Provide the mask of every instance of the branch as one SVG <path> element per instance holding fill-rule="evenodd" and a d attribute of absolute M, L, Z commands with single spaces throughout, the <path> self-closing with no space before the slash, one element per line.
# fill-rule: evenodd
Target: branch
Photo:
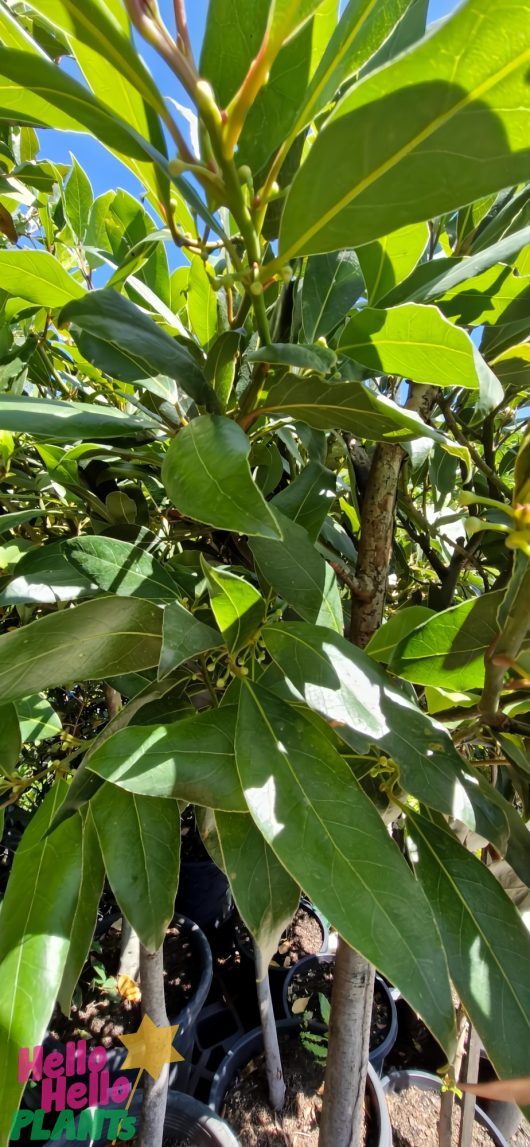
<path fill-rule="evenodd" d="M 512 575 L 499 611 L 500 633 L 487 650 L 485 656 L 485 664 L 486 668 L 484 690 L 479 704 L 479 710 L 488 724 L 499 724 L 498 717 L 506 670 L 516 661 L 530 626 L 530 561 L 522 552 L 515 555 Z"/>
<path fill-rule="evenodd" d="M 481 456 L 463 432 L 455 418 L 451 410 L 449 402 L 440 398 L 439 402 L 446 424 L 453 434 L 456 440 L 467 448 L 471 458 L 476 466 L 485 476 L 489 484 L 505 499 L 511 502 L 511 492 L 491 467 Z"/>
<path fill-rule="evenodd" d="M 175 21 L 178 35 L 178 45 L 181 51 L 191 60 L 193 60 L 192 48 L 188 30 L 185 0 L 174 0 Z"/>

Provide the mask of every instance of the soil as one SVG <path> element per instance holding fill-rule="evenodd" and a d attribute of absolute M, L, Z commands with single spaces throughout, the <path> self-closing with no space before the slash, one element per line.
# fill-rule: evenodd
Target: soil
<path fill-rule="evenodd" d="M 323 1019 L 318 998 L 321 993 L 330 1001 L 333 979 L 334 961 L 322 961 L 317 964 L 294 975 L 288 990 L 288 998 L 291 1008 L 295 1000 L 307 1001 L 303 1010 L 309 1012 L 312 1019 L 320 1023 Z M 370 1050 L 377 1048 L 385 1039 L 390 1029 L 391 1015 L 389 1003 L 383 992 L 376 985 L 372 1010 L 370 1037 Z M 294 1014 L 300 1014 L 296 1007 Z"/>
<path fill-rule="evenodd" d="M 304 956 L 316 954 L 321 950 L 323 939 L 322 928 L 317 918 L 302 905 L 298 910 L 291 923 L 282 935 L 278 948 L 270 963 L 270 968 L 282 968 L 286 969 L 299 960 Z M 248 931 L 242 922 L 238 921 L 235 927 L 237 943 L 249 954 L 253 951 L 252 941 Z"/>
<path fill-rule="evenodd" d="M 318 1142 L 325 1064 L 304 1049 L 298 1036 L 289 1034 L 280 1037 L 280 1046 L 286 1086 L 286 1101 L 282 1113 L 274 1113 L 269 1106 L 265 1074 L 263 1053 L 256 1057 L 243 1069 L 227 1093 L 221 1115 L 231 1126 L 243 1147 L 318 1147 Z M 361 1147 L 377 1147 L 378 1138 L 375 1119 L 371 1118 L 368 1101 Z"/>
<path fill-rule="evenodd" d="M 393 1147 L 439 1147 L 438 1124 L 440 1106 L 440 1096 L 438 1092 L 426 1091 L 412 1086 L 398 1093 L 386 1094 L 393 1134 Z M 472 1147 L 492 1147 L 494 1141 L 485 1129 L 475 1121 L 473 1126 Z M 460 1108 L 455 1103 L 452 1126 L 452 1147 L 457 1147 L 460 1122 Z"/>
<path fill-rule="evenodd" d="M 50 1036 L 63 1042 L 77 1038 L 93 1039 L 106 1048 L 122 1047 L 118 1037 L 137 1030 L 141 1021 L 141 1003 L 123 999 L 112 986 L 98 987 L 94 982 L 93 959 L 103 965 L 108 978 L 117 976 L 119 966 L 121 921 L 116 921 L 101 938 L 101 954 L 91 956 L 80 978 L 81 1001 L 78 1006 L 72 1006 L 71 1016 L 67 1020 L 57 1009 L 50 1026 Z M 164 967 L 166 1010 L 171 1020 L 181 1011 L 192 995 L 201 972 L 194 957 L 189 941 L 182 942 L 179 927 L 169 927 L 164 942 Z"/>

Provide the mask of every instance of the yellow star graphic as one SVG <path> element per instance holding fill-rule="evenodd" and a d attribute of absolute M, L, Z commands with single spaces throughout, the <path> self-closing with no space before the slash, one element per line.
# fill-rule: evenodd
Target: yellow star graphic
<path fill-rule="evenodd" d="M 172 1045 L 179 1025 L 164 1027 L 157 1027 L 146 1013 L 142 1019 L 141 1025 L 135 1034 L 119 1037 L 122 1043 L 126 1046 L 128 1054 L 120 1070 L 137 1069 L 148 1072 L 154 1080 L 158 1079 L 164 1066 L 168 1064 L 183 1061 L 183 1057 Z"/>

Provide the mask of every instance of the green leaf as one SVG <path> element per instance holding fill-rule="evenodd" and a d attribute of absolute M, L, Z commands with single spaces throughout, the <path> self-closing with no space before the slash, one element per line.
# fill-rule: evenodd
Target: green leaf
<path fill-rule="evenodd" d="M 210 348 L 205 366 L 205 375 L 215 391 L 221 407 L 224 410 L 228 404 L 235 376 L 236 364 L 236 359 L 241 345 L 242 335 L 240 330 L 229 330 L 221 333 Z"/>
<path fill-rule="evenodd" d="M 188 314 L 191 327 L 201 347 L 207 349 L 213 341 L 217 333 L 217 298 L 207 273 L 203 259 L 199 256 L 194 256 L 191 261 L 187 299 Z"/>
<path fill-rule="evenodd" d="M 527 44 L 527 14 L 524 6 L 515 2 L 500 6 L 496 0 L 468 0 L 436 33 L 392 63 L 367 77 L 342 98 L 317 138 L 288 192 L 280 232 L 280 257 L 283 263 L 296 255 L 316 253 L 367 243 L 403 226 L 444 214 L 487 194 L 526 180 L 529 157 L 526 102 Z"/>
<path fill-rule="evenodd" d="M 440 258 L 418 265 L 411 275 L 392 290 L 381 301 L 385 307 L 392 307 L 404 302 L 422 302 L 427 303 L 441 298 L 451 290 L 501 263 L 511 261 L 516 254 L 530 242 L 530 228 L 524 228 L 511 234 L 484 250 L 470 256 Z"/>
<path fill-rule="evenodd" d="M 65 188 L 64 197 L 66 215 L 75 236 L 82 241 L 85 236 L 89 220 L 90 212 L 93 201 L 93 193 L 89 178 L 74 156 L 72 156 L 72 169 Z"/>
<path fill-rule="evenodd" d="M 256 588 L 244 579 L 224 569 L 211 566 L 201 556 L 201 565 L 206 578 L 211 605 L 217 624 L 227 646 L 234 656 L 253 638 L 263 623 L 266 607 L 264 600 Z"/>
<path fill-rule="evenodd" d="M 387 310 L 367 307 L 353 314 L 342 333 L 339 345 L 342 352 L 375 372 L 399 375 L 418 383 L 478 389 L 481 381 L 478 371 L 479 354 L 467 333 L 447 320 L 436 307 L 409 303 Z M 482 369 L 492 376 L 490 368 L 482 362 Z"/>
<path fill-rule="evenodd" d="M 168 571 L 149 553 L 139 547 L 117 539 L 100 536 L 77 537 L 62 544 L 62 548 L 67 560 L 101 591 L 129 598 L 138 597 L 157 603 L 172 602 L 182 591 Z"/>
<path fill-rule="evenodd" d="M 299 902 L 300 890 L 267 843 L 250 815 L 236 815 L 215 811 L 215 820 L 223 861 L 223 866 L 229 878 L 231 891 L 239 914 L 261 951 L 263 963 L 267 966 L 275 952 L 281 935 L 295 915 Z"/>
<path fill-rule="evenodd" d="M 283 542 L 273 542 L 262 539 L 251 539 L 249 544 L 258 567 L 262 575 L 273 587 L 306 621 L 326 626 L 342 634 L 344 625 L 341 602 L 335 574 L 331 567 L 317 551 L 303 528 L 283 515 L 278 513 L 283 535 Z"/>
<path fill-rule="evenodd" d="M 276 538 L 281 537 L 281 532 L 270 509 L 252 480 L 248 460 L 250 442 L 241 427 L 231 420 L 220 416 L 202 416 L 184 427 L 171 442 L 163 463 L 162 476 L 167 492 L 174 506 L 185 516 L 218 528 L 245 534 Z"/>
<path fill-rule="evenodd" d="M 486 649 L 498 634 L 497 612 L 503 598 L 503 590 L 483 594 L 446 610 L 427 620 L 406 636 L 397 648 L 390 662 L 391 671 L 414 683 L 463 690 L 483 688 L 485 672 L 484 657 Z"/>
<path fill-rule="evenodd" d="M 268 32 L 269 40 L 275 42 L 283 42 L 291 36 L 315 13 L 322 4 L 322 0 L 272 0 L 268 21 Z"/>
<path fill-rule="evenodd" d="M 26 510 L 10 513 L 0 515 L 0 536 L 15 528 L 19 525 L 38 517 L 42 517 L 44 513 L 41 507 L 31 510 Z"/>
<path fill-rule="evenodd" d="M 508 1079 L 525 1075 L 528 1071 L 528 1048 L 530 1044 L 530 985 L 527 973 L 530 959 L 530 938 L 519 913 L 497 880 L 484 864 L 458 843 L 449 830 L 413 812 L 408 820 L 411 837 L 418 856 L 415 867 L 437 920 L 447 956 L 451 978 L 472 1024 L 476 1029 L 499 1078 Z"/>
<path fill-rule="evenodd" d="M 90 806 L 101 848 L 108 880 L 121 911 L 139 936 L 141 943 L 152 953 L 162 946 L 167 927 L 173 916 L 179 875 L 180 849 L 180 813 L 177 801 L 162 799 L 152 796 L 139 797 L 114 785 L 104 784 L 90 802 Z"/>
<path fill-rule="evenodd" d="M 69 950 L 71 930 L 78 900 L 81 871 L 82 823 L 77 814 L 50 836 L 45 834 L 67 790 L 66 783 L 61 781 L 53 787 L 33 817 L 17 850 L 2 909 L 2 926 L 0 932 L 0 1022 L 2 1030 L 0 1045 L 0 1141 L 7 1143 L 13 1116 L 18 1106 L 23 1087 L 18 1081 L 19 1048 L 32 1048 L 41 1044 L 52 1013 Z"/>
<path fill-rule="evenodd" d="M 328 348 L 317 345 L 295 344 L 270 344 L 246 355 L 249 362 L 264 362 L 274 365 L 285 365 L 303 370 L 312 370 L 324 374 L 328 373 L 334 368 L 337 358 L 336 353 Z"/>
<path fill-rule="evenodd" d="M 337 634 L 323 628 L 300 623 L 284 623 L 264 628 L 262 638 L 269 652 L 295 690 L 310 708 L 332 723 L 339 737 L 359 753 L 366 755 L 373 744 L 397 765 L 400 785 L 409 793 L 438 811 L 457 817 L 469 827 L 485 836 L 502 853 L 506 852 L 511 828 L 508 822 L 509 805 L 460 758 L 446 729 L 422 711 L 382 668 L 365 653 Z M 530 837 L 527 856 L 516 862 L 520 866 L 527 864 L 530 851 Z"/>
<path fill-rule="evenodd" d="M 97 585 L 72 567 L 61 552 L 60 543 L 53 543 L 30 550 L 18 563 L 13 577 L 0 593 L 0 605 L 45 604 L 55 604 L 61 601 L 74 601 L 97 593 Z"/>
<path fill-rule="evenodd" d="M 152 436 L 153 425 L 139 415 L 126 415 L 116 408 L 100 404 L 88 405 L 80 402 L 30 398 L 24 395 L 16 396 L 0 394 L 0 428 L 24 434 L 34 435 L 47 441 L 73 442 L 79 440 L 94 441 L 141 435 L 143 439 Z"/>
<path fill-rule="evenodd" d="M 313 377 L 301 378 L 295 375 L 288 375 L 262 391 L 259 413 L 270 412 L 290 416 L 319 430 L 340 429 L 374 441 L 389 439 L 400 441 L 421 437 L 428 437 L 437 441 L 443 441 L 443 436 L 423 422 L 419 416 L 398 406 L 389 399 L 376 393 L 361 382 L 327 383 Z"/>
<path fill-rule="evenodd" d="M 375 633 L 366 647 L 366 653 L 376 661 L 387 665 L 391 659 L 394 650 L 399 642 L 422 623 L 433 616 L 434 611 L 424 606 L 417 605 L 404 608 L 395 612 Z"/>
<path fill-rule="evenodd" d="M 308 260 L 302 286 L 302 321 L 305 336 L 308 342 L 314 342 L 317 338 L 328 335 L 345 316 L 363 291 L 363 278 L 357 254 L 349 249 L 322 255 L 313 256 Z"/>
<path fill-rule="evenodd" d="M 36 304 L 50 309 L 63 306 L 71 300 L 85 295 L 85 290 L 63 267 L 56 258 L 46 251 L 20 250 L 1 250 L 0 255 L 0 273 L 3 289 L 10 294 Z"/>
<path fill-rule="evenodd" d="M 0 745 L 0 773 L 8 777 L 12 775 L 16 768 L 20 755 L 22 745 L 19 721 L 16 707 L 11 703 L 0 706 L 0 727 L 2 734 Z"/>
<path fill-rule="evenodd" d="M 212 628 L 199 620 L 195 615 L 185 608 L 177 601 L 173 601 L 164 611 L 163 636 L 162 649 L 158 671 L 158 676 L 161 680 L 184 662 L 210 650 L 222 646 L 223 642 L 221 635 Z"/>
<path fill-rule="evenodd" d="M 235 708 L 228 705 L 221 708 L 181 719 L 173 723 L 153 726 L 130 726 L 117 732 L 90 755 L 88 766 L 90 771 L 135 796 L 171 799 L 240 813 L 246 810 L 235 765 L 234 750 Z"/>
<path fill-rule="evenodd" d="M 357 784 L 351 770 L 320 730 L 299 713 L 255 685 L 242 684 L 236 736 L 236 760 L 249 810 L 263 836 L 287 870 L 319 906 L 346 941 L 388 976 L 421 1015 L 441 1043 L 449 1052 L 454 1041 L 454 1018 L 443 951 L 425 896 L 389 835 L 375 807 Z"/>
<path fill-rule="evenodd" d="M 0 637 L 0 692 L 4 703 L 50 688 L 63 686 L 74 681 L 100 680 L 110 676 L 156 666 L 160 656 L 162 621 L 162 612 L 150 603 L 135 599 L 106 597 L 49 615 Z"/>
<path fill-rule="evenodd" d="M 73 323 L 75 340 L 84 357 L 112 376 L 128 383 L 137 383 L 147 379 L 156 380 L 159 374 L 174 379 L 185 393 L 201 404 L 208 404 L 215 397 L 195 360 L 190 353 L 155 323 L 153 319 L 128 299 L 112 290 L 104 289 L 88 292 L 80 303 L 73 302 L 60 313 L 60 324 Z M 169 397 L 164 389 L 162 397 Z"/>
<path fill-rule="evenodd" d="M 447 292 L 439 301 L 440 308 L 447 317 L 463 326 L 491 325 L 527 319 L 530 312 L 530 277 L 516 275 L 510 267 L 498 266 L 490 269 Z"/>
<path fill-rule="evenodd" d="M 105 871 L 100 848 L 91 812 L 88 808 L 81 813 L 82 823 L 81 880 L 76 910 L 72 923 L 69 950 L 58 994 L 58 1001 L 64 1016 L 70 1016 L 72 996 L 88 956 L 89 951 L 97 920 L 97 913 L 104 885 Z"/>
<path fill-rule="evenodd" d="M 306 465 L 299 475 L 280 491 L 271 501 L 271 505 L 304 529 L 312 542 L 316 540 L 330 508 L 336 496 L 336 475 L 319 462 L 313 461 Z"/>
<path fill-rule="evenodd" d="M 396 285 L 400 283 L 415 267 L 427 244 L 429 237 L 429 229 L 427 223 L 419 223 L 402 228 L 379 240 L 360 247 L 357 253 L 367 290 L 369 303 L 372 307 Z"/>
<path fill-rule="evenodd" d="M 43 695 L 38 694 L 16 701 L 16 708 L 20 724 L 22 743 L 38 744 L 44 740 L 57 737 L 62 729 L 62 723 L 58 714 Z"/>

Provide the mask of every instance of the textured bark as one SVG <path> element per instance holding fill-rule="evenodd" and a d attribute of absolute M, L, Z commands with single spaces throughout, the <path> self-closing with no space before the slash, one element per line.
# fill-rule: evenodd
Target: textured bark
<path fill-rule="evenodd" d="M 266 1072 L 271 1107 L 275 1110 L 282 1110 L 285 1099 L 285 1087 L 278 1040 L 278 1036 L 271 995 L 268 970 L 268 962 L 264 961 L 262 953 L 259 947 L 255 945 L 256 984 L 265 1054 Z"/>
<path fill-rule="evenodd" d="M 167 1098 L 169 1074 L 169 1065 L 166 1065 L 156 1081 L 145 1071 L 143 1082 L 144 1091 L 138 1147 L 162 1147 Z M 147 1014 L 157 1027 L 167 1027 L 169 1022 L 166 1011 L 164 991 L 163 964 L 163 954 L 162 947 L 152 955 L 141 944 L 140 949 L 140 966 L 142 997 L 142 1015 Z"/>
<path fill-rule="evenodd" d="M 336 955 L 329 1034 L 329 1047 L 326 1069 L 324 1099 L 318 1147 L 357 1147 L 362 1141 L 364 1102 L 374 984 L 374 968 L 340 938 Z"/>

